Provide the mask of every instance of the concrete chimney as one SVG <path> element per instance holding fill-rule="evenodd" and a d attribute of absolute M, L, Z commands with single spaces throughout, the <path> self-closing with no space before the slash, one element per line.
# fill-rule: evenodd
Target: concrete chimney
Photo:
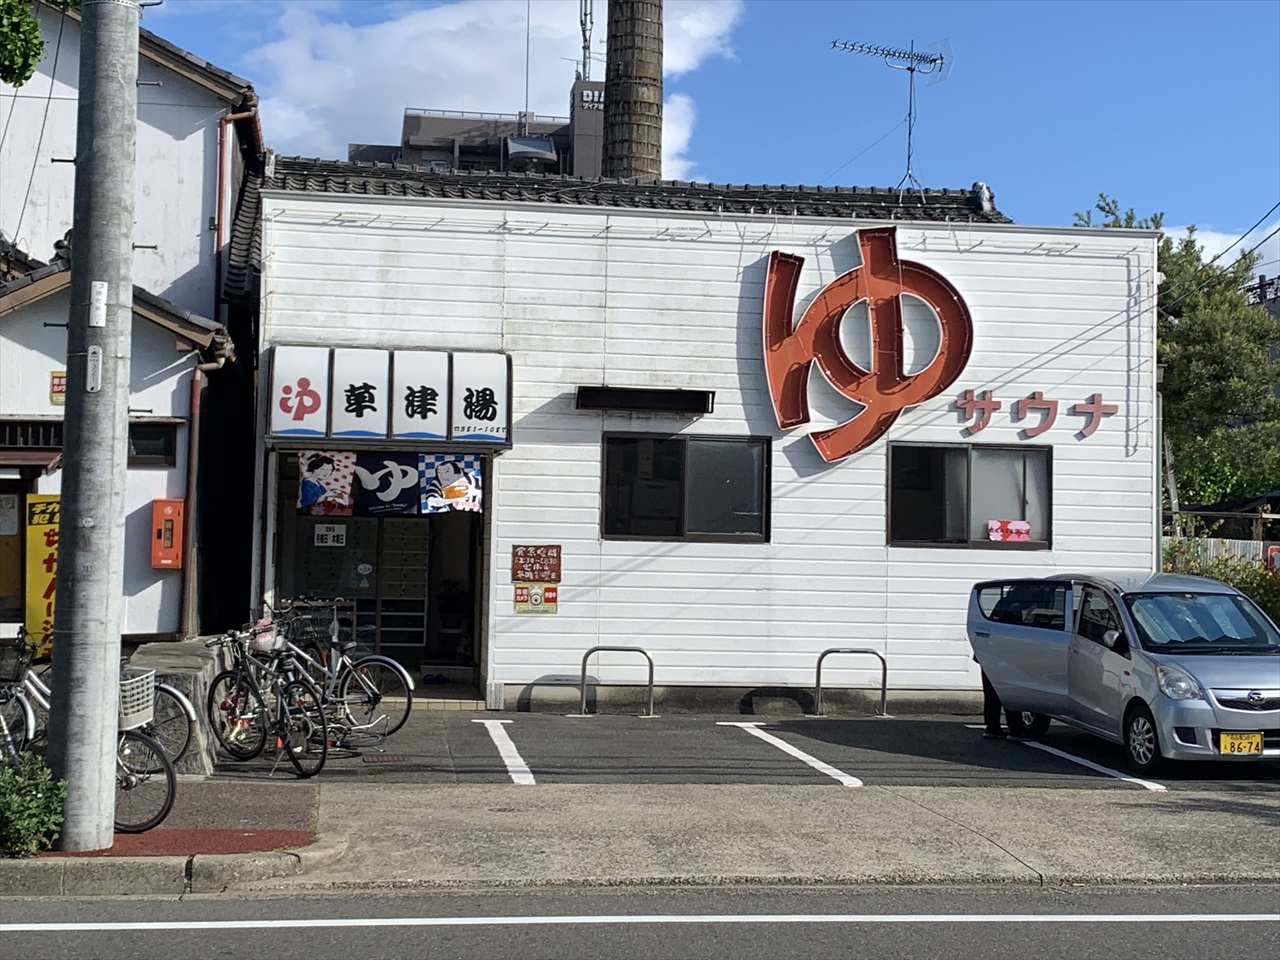
<path fill-rule="evenodd" d="M 609 0 L 604 105 L 604 135 L 602 175 L 608 178 L 650 180 L 661 179 L 661 139 L 663 92 L 662 79 L 663 42 L 662 0 Z"/>

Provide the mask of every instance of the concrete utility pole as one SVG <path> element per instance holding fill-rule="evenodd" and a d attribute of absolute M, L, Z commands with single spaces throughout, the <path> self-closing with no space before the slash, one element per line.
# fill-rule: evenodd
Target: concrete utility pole
<path fill-rule="evenodd" d="M 140 5 L 137 0 L 83 0 L 73 230 L 56 621 L 53 645 L 53 681 L 49 755 L 55 774 L 69 781 L 60 845 L 66 851 L 108 849 L 113 842 L 119 663 L 121 635 L 132 306 L 132 245 L 136 179 L 135 148 Z"/>
<path fill-rule="evenodd" d="M 604 125 L 603 176 L 609 178 L 633 178 L 645 181 L 661 180 L 661 143 L 663 92 L 663 0 L 609 0 L 608 7 Z"/>

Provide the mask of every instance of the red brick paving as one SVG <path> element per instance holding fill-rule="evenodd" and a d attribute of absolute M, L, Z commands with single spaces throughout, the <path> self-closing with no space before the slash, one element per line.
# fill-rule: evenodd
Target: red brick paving
<path fill-rule="evenodd" d="M 256 829 L 170 829 L 158 828 L 141 834 L 115 834 L 113 847 L 107 850 L 71 853 L 51 851 L 40 854 L 46 857 L 66 856 L 85 857 L 159 856 L 187 856 L 203 854 L 234 854 L 269 851 L 290 847 L 306 846 L 314 841 L 314 833 L 308 830 Z"/>

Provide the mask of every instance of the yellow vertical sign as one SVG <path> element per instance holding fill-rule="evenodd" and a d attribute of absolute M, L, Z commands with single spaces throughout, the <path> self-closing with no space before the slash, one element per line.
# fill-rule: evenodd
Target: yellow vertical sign
<path fill-rule="evenodd" d="M 25 590 L 25 628 L 40 644 L 39 655 L 48 654 L 51 645 L 56 593 L 60 515 L 60 498 L 55 495 L 28 495 L 26 499 L 26 567 Z"/>

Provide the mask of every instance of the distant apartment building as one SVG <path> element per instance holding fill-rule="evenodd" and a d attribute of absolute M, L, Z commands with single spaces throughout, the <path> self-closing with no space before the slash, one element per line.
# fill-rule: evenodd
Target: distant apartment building
<path fill-rule="evenodd" d="M 532 172 L 590 178 L 600 177 L 604 126 L 604 81 L 576 80 L 571 91 L 568 117 L 546 117 L 527 112 L 504 114 L 410 108 L 405 111 L 400 142 L 396 145 L 349 144 L 348 159 L 353 161 L 400 163 L 442 171 L 465 171 Z"/>

